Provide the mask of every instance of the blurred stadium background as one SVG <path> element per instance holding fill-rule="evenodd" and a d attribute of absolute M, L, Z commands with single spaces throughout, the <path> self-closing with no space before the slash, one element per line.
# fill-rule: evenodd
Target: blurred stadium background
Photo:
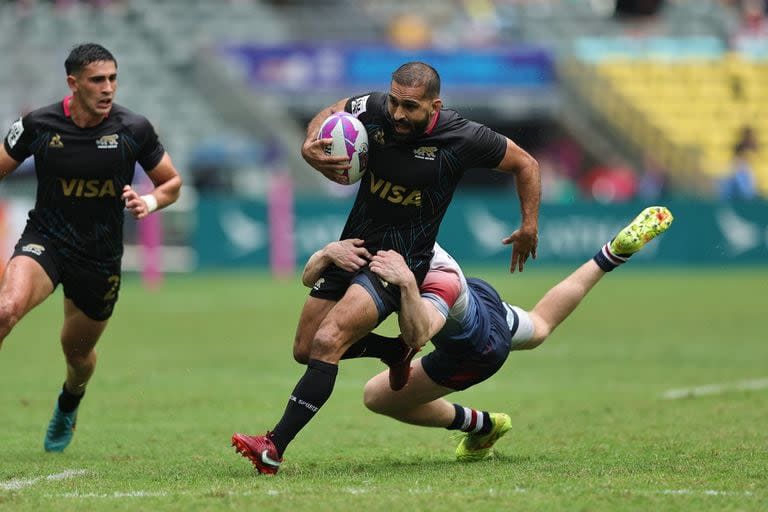
<path fill-rule="evenodd" d="M 159 254 L 159 269 L 168 272 L 229 268 L 266 268 L 288 274 L 320 245 L 339 236 L 355 188 L 335 186 L 303 163 L 299 150 L 306 122 L 320 109 L 342 97 L 387 88 L 391 72 L 402 62 L 419 59 L 433 63 L 442 75 L 444 104 L 511 137 L 540 161 L 543 184 L 540 262 L 573 264 L 587 258 L 643 204 L 669 203 L 677 217 L 675 236 L 663 238 L 643 260 L 679 264 L 765 263 L 768 259 L 768 10 L 765 0 L 431 0 L 96 0 L 0 1 L 0 126 L 8 127 L 22 113 L 57 100 L 67 94 L 63 62 L 72 45 L 87 41 L 100 42 L 114 53 L 120 66 L 118 102 L 149 117 L 187 183 L 180 203 L 162 213 L 162 250 L 141 251 L 139 225 L 128 219 L 125 270 L 139 270 Z M 508 254 L 498 241 L 517 224 L 517 209 L 512 182 L 498 172 L 468 172 L 440 232 L 440 241 L 464 263 L 483 265 L 507 261 Z M 35 183 L 32 161 L 0 184 L 2 250 L 9 254 L 31 205 Z"/>
<path fill-rule="evenodd" d="M 0 131 L 26 111 L 58 100 L 67 94 L 63 62 L 72 45 L 89 40 L 104 44 L 119 62 L 118 102 L 149 117 L 186 181 L 180 202 L 142 222 L 126 219 L 125 281 L 117 313 L 99 346 L 100 364 L 80 416 L 76 441 L 60 458 L 42 452 L 40 443 L 63 368 L 56 341 L 62 302 L 49 299 L 20 323 L 3 346 L 0 371 L 0 415 L 5 426 L 0 444 L 0 510 L 28 511 L 139 510 L 468 510 L 767 510 L 768 347 L 764 327 L 768 253 L 768 29 L 764 0 L 57 0 L 0 0 Z M 544 191 L 538 260 L 509 279 L 509 249 L 498 242 L 518 224 L 518 205 L 513 185 L 501 173 L 469 171 L 444 220 L 438 240 L 465 265 L 493 283 L 504 297 L 526 307 L 584 260 L 648 203 L 666 203 L 676 215 L 674 227 L 601 285 L 541 350 L 514 354 L 494 378 L 460 395 L 468 405 L 512 413 L 516 430 L 499 443 L 500 459 L 466 470 L 453 465 L 453 443 L 442 430 L 418 429 L 363 411 L 361 386 L 384 366 L 370 358 L 343 365 L 332 399 L 293 445 L 279 479 L 254 479 L 249 465 L 228 447 L 232 431 L 261 432 L 282 413 L 288 391 L 304 370 L 291 359 L 291 342 L 305 291 L 294 271 L 314 249 L 339 236 L 356 189 L 333 185 L 303 162 L 299 150 L 308 118 L 338 98 L 387 87 L 394 67 L 412 58 L 431 61 L 442 74 L 445 104 L 513 138 L 540 161 Z M 31 161 L 0 184 L 0 261 L 5 261 L 32 205 L 36 182 Z M 138 270 L 170 272 L 160 293 L 142 293 Z M 380 332 L 396 335 L 397 323 L 391 317 Z M 155 221 L 161 221 L 162 247 L 156 243 Z"/>

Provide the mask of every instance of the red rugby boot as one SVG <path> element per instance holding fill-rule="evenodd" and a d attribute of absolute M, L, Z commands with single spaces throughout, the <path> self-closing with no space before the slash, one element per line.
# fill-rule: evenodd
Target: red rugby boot
<path fill-rule="evenodd" d="M 234 433 L 231 439 L 231 444 L 235 447 L 236 452 L 249 459 L 260 474 L 272 475 L 276 474 L 283 459 L 279 456 L 276 448 L 271 439 L 271 433 L 267 431 L 267 434 L 262 436 L 252 436 L 240 433 Z"/>

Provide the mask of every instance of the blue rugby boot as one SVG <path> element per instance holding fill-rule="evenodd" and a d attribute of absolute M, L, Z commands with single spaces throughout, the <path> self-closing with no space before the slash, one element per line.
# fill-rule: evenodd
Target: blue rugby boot
<path fill-rule="evenodd" d="M 44 442 L 44 448 L 46 452 L 62 452 L 70 444 L 75 430 L 77 415 L 77 409 L 71 412 L 65 412 L 61 411 L 57 402 L 54 410 L 53 415 L 48 426 Z"/>

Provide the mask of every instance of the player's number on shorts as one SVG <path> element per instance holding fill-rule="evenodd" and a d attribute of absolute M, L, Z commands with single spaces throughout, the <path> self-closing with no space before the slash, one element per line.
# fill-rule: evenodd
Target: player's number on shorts
<path fill-rule="evenodd" d="M 104 296 L 103 300 L 108 301 L 114 300 L 116 297 L 120 282 L 120 275 L 112 275 L 107 280 L 111 285 L 109 290 Z"/>

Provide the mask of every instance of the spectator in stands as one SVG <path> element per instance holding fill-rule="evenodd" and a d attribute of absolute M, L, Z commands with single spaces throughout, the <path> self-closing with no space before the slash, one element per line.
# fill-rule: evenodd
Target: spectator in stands
<path fill-rule="evenodd" d="M 495 3 L 489 0 L 461 0 L 461 4 L 463 8 L 463 15 L 457 17 L 463 25 L 464 29 L 460 33 L 462 34 L 461 41 L 461 46 L 478 47 L 491 45 L 499 41 L 501 26 L 501 20 L 498 14 Z"/>
<path fill-rule="evenodd" d="M 768 36 L 768 18 L 766 14 L 767 5 L 765 0 L 743 0 L 741 4 L 741 22 L 742 20 L 741 32 L 746 35 L 750 35 L 762 37 Z"/>
<path fill-rule="evenodd" d="M 426 48 L 432 44 L 432 34 L 430 25 L 425 18 L 416 13 L 407 13 L 394 16 L 389 24 L 388 31 L 389 40 L 395 47 L 406 49 L 415 49 Z"/>
<path fill-rule="evenodd" d="M 768 15 L 766 11 L 768 4 L 768 0 L 742 0 L 739 4 L 739 23 L 733 34 L 731 43 L 734 50 L 740 52 L 749 54 L 754 48 L 756 44 L 759 46 L 768 40 Z"/>
<path fill-rule="evenodd" d="M 613 159 L 616 161 L 594 167 L 579 181 L 584 197 L 603 203 L 610 203 L 628 201 L 635 197 L 637 190 L 637 176 L 633 168 L 619 159 Z"/>
<path fill-rule="evenodd" d="M 729 174 L 720 182 L 719 194 L 721 199 L 726 200 L 747 200 L 756 198 L 758 194 L 756 182 L 750 159 L 751 155 L 757 150 L 757 142 L 752 128 L 746 125 L 743 129 L 739 140 L 734 147 L 734 154 Z"/>
<path fill-rule="evenodd" d="M 637 197 L 646 200 L 654 201 L 666 197 L 668 190 L 668 173 L 666 168 L 648 151 L 644 156 L 642 170 L 638 179 L 637 190 Z"/>

